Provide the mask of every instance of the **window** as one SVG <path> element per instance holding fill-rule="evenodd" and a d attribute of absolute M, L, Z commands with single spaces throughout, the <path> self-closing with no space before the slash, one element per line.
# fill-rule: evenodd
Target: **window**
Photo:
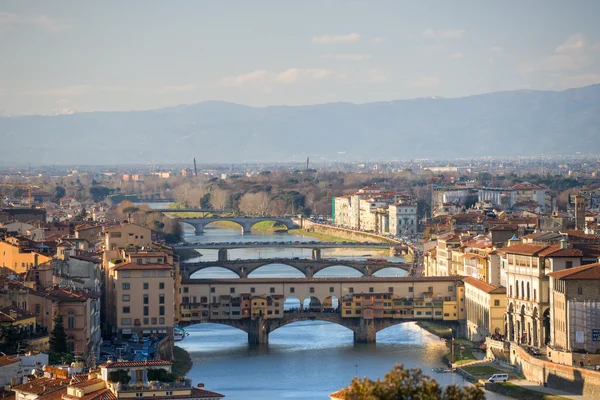
<path fill-rule="evenodd" d="M 235 293 L 235 287 L 230 287 L 230 293 L 233 294 Z"/>
<path fill-rule="evenodd" d="M 216 288 L 215 287 L 211 287 L 211 293 L 215 293 L 216 292 Z"/>
<path fill-rule="evenodd" d="M 125 278 L 130 278 L 131 276 L 131 271 L 127 271 L 127 270 L 122 272 L 122 277 Z"/>
<path fill-rule="evenodd" d="M 68 313 L 67 324 L 67 329 L 74 329 L 75 327 L 75 314 L 73 311 L 69 311 Z"/>
<path fill-rule="evenodd" d="M 294 287 L 290 287 L 290 293 L 295 293 L 295 288 Z"/>
<path fill-rule="evenodd" d="M 138 265 L 141 265 L 142 263 L 142 259 L 141 258 L 137 258 L 136 261 Z"/>
<path fill-rule="evenodd" d="M 165 304 L 165 296 L 164 294 L 160 294 L 159 297 L 159 304 Z"/>
<path fill-rule="evenodd" d="M 394 292 L 394 288 L 392 287 L 388 287 L 388 291 L 389 293 L 393 293 Z"/>
<path fill-rule="evenodd" d="M 121 321 L 121 325 L 131 325 L 132 321 L 132 319 L 130 318 L 122 318 Z"/>
<path fill-rule="evenodd" d="M 165 323 L 165 318 L 163 317 L 159 317 L 159 324 L 164 325 Z"/>
<path fill-rule="evenodd" d="M 346 309 L 345 314 L 349 315 L 347 314 L 351 314 L 351 310 L 347 310 Z"/>
<path fill-rule="evenodd" d="M 578 295 L 582 295 L 583 293 L 583 289 L 580 285 L 577 290 Z"/>
<path fill-rule="evenodd" d="M 330 293 L 333 293 L 334 291 L 334 287 L 330 287 L 329 290 Z"/>
<path fill-rule="evenodd" d="M 159 315 L 164 316 L 165 314 L 165 308 L 164 306 L 160 306 L 159 309 Z"/>
<path fill-rule="evenodd" d="M 126 314 L 130 313 L 130 308 L 129 306 L 126 306 L 122 307 L 122 311 L 125 315 Z"/>
<path fill-rule="evenodd" d="M 122 283 L 122 290 L 129 290 L 130 288 L 130 283 Z"/>
<path fill-rule="evenodd" d="M 255 287 L 251 287 L 250 290 L 251 293 L 255 293 Z"/>
<path fill-rule="evenodd" d="M 374 292 L 374 288 L 373 287 L 369 287 L 369 292 L 372 293 Z"/>
<path fill-rule="evenodd" d="M 156 317 L 152 317 L 151 319 L 151 323 L 154 325 L 158 324 L 157 323 L 157 319 Z"/>
<path fill-rule="evenodd" d="M 184 287 L 183 290 L 184 293 L 188 293 L 189 292 L 189 288 L 188 287 Z"/>
<path fill-rule="evenodd" d="M 496 299 L 495 301 L 494 299 L 494 306 L 500 306 L 500 300 Z"/>
<path fill-rule="evenodd" d="M 412 292 L 410 293 L 414 292 L 414 288 L 412 286 L 408 288 L 408 292 Z"/>
<path fill-rule="evenodd" d="M 145 294 L 143 296 L 143 304 L 149 304 L 149 295 Z"/>
<path fill-rule="evenodd" d="M 143 288 L 144 290 L 148 290 L 149 288 L 149 283 L 145 282 L 143 284 Z"/>
<path fill-rule="evenodd" d="M 315 293 L 315 288 L 314 287 L 310 287 L 309 293 L 310 292 L 311 293 Z"/>
<path fill-rule="evenodd" d="M 534 289 L 533 292 L 533 300 L 536 301 L 537 301 L 537 289 Z"/>
<path fill-rule="evenodd" d="M 428 287 L 428 292 L 431 293 L 433 292 L 433 287 L 431 286 Z"/>
<path fill-rule="evenodd" d="M 566 265 L 566 269 L 569 269 L 573 267 L 573 262 L 571 261 L 567 261 L 565 263 Z"/>
<path fill-rule="evenodd" d="M 147 270 L 143 270 L 142 273 L 142 277 L 148 278 L 146 277 L 151 277 L 151 272 L 153 271 Z"/>
<path fill-rule="evenodd" d="M 349 287 L 349 293 L 354 293 L 354 288 L 353 287 Z"/>
<path fill-rule="evenodd" d="M 35 314 L 39 314 L 41 312 L 41 308 L 40 304 L 35 304 Z"/>
<path fill-rule="evenodd" d="M 131 301 L 130 300 L 130 295 L 122 295 L 122 301 L 127 302 Z"/>
<path fill-rule="evenodd" d="M 159 285 L 159 289 L 162 290 L 166 287 L 165 286 L 164 282 L 160 282 Z"/>
<path fill-rule="evenodd" d="M 111 232 L 110 235 L 111 238 L 121 238 L 121 232 Z"/>
<path fill-rule="evenodd" d="M 454 287 L 452 286 L 448 286 L 448 292 L 453 292 L 454 291 Z"/>
<path fill-rule="evenodd" d="M 144 316 L 148 316 L 149 314 L 149 308 L 148 306 L 144 306 L 143 309 L 143 314 Z"/>
<path fill-rule="evenodd" d="M 275 288 L 273 287 L 270 288 L 270 292 L 271 294 L 275 293 Z"/>

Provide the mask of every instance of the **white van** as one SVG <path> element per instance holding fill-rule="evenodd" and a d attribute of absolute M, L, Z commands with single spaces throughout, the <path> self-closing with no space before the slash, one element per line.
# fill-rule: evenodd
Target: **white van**
<path fill-rule="evenodd" d="M 508 379 L 508 375 L 506 374 L 493 374 L 488 380 L 488 382 L 493 382 L 491 383 L 498 382 L 506 382 Z"/>

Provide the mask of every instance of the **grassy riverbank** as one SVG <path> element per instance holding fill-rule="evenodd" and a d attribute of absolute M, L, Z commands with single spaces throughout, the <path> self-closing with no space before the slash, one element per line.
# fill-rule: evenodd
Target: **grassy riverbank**
<path fill-rule="evenodd" d="M 188 373 L 191 368 L 193 364 L 190 355 L 182 348 L 175 346 L 174 349 L 174 360 L 172 368 L 173 373 L 174 373 L 178 376 L 184 376 Z"/>
<path fill-rule="evenodd" d="M 294 229 L 288 231 L 289 234 L 301 236 L 311 237 L 327 242 L 341 243 L 342 242 L 353 243 L 358 241 L 352 240 L 338 237 L 334 236 L 327 235 L 314 232 L 309 232 L 304 229 Z"/>
<path fill-rule="evenodd" d="M 473 353 L 474 347 L 473 349 L 474 344 L 470 341 L 466 339 L 454 339 L 455 350 L 454 363 L 459 366 L 465 364 L 478 360 Z M 428 321 L 418 321 L 416 324 L 425 330 L 441 338 L 451 341 L 453 336 L 451 329 Z M 451 363 L 451 353 L 444 356 L 444 359 Z"/>
<path fill-rule="evenodd" d="M 261 221 L 254 224 L 251 228 L 253 232 L 287 232 L 287 227 L 279 222 L 271 221 Z M 232 229 L 241 229 L 241 225 L 231 221 L 217 221 L 212 223 L 211 222 L 211 226 L 216 226 L 221 228 Z"/>

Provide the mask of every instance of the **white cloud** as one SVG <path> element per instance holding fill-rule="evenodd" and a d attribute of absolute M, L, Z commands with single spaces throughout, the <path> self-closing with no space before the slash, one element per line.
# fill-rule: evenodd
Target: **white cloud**
<path fill-rule="evenodd" d="M 372 58 L 372 54 L 351 53 L 347 53 L 349 54 L 327 54 L 322 56 L 323 58 L 330 59 L 346 60 L 353 61 L 362 61 L 367 60 Z"/>
<path fill-rule="evenodd" d="M 64 23 L 57 21 L 46 15 L 22 16 L 15 14 L 3 12 L 0 12 L 0 26 L 8 27 L 25 26 L 32 26 L 46 31 L 55 32 L 66 30 L 70 28 L 70 26 Z"/>
<path fill-rule="evenodd" d="M 127 88 L 112 86 L 76 85 L 69 86 L 66 86 L 54 88 L 42 89 L 34 89 L 21 92 L 22 95 L 45 96 L 59 96 L 63 97 L 85 95 L 94 92 L 107 92 L 124 91 L 128 90 Z"/>
<path fill-rule="evenodd" d="M 371 83 L 383 83 L 388 81 L 388 77 L 386 73 L 378 69 L 371 69 L 366 72 L 366 82 Z"/>
<path fill-rule="evenodd" d="M 338 70 L 319 68 L 302 69 L 294 68 L 290 68 L 275 75 L 275 83 L 286 84 L 293 84 L 298 82 L 315 81 L 319 81 L 328 79 L 341 80 L 346 79 L 347 75 L 343 72 Z"/>
<path fill-rule="evenodd" d="M 572 35 L 563 43 L 557 46 L 553 54 L 529 61 L 525 63 L 521 66 L 521 71 L 526 73 L 540 71 L 580 70 L 590 67 L 594 61 L 592 54 L 595 50 L 594 46 L 587 46 L 583 36 L 580 32 Z"/>
<path fill-rule="evenodd" d="M 267 70 L 256 70 L 251 72 L 235 76 L 225 77 L 220 80 L 220 84 L 223 86 L 239 86 L 247 84 L 247 83 L 255 81 L 263 77 L 267 74 Z"/>
<path fill-rule="evenodd" d="M 361 36 L 357 33 L 350 33 L 343 35 L 331 35 L 313 36 L 312 41 L 313 43 L 322 44 L 333 44 L 338 43 L 345 44 L 354 43 L 359 41 Z"/>
<path fill-rule="evenodd" d="M 421 36 L 425 38 L 450 39 L 457 39 L 463 37 L 466 32 L 465 30 L 461 29 L 433 30 L 435 29 L 428 28 L 422 32 Z M 415 35 L 411 35 L 411 39 L 415 37 Z"/>
<path fill-rule="evenodd" d="M 600 74 L 596 74 L 592 73 L 593 74 L 587 74 L 571 76 L 564 78 L 569 83 L 568 87 L 579 86 L 586 86 L 600 83 Z"/>
<path fill-rule="evenodd" d="M 371 40 L 371 43 L 376 45 L 379 44 L 385 43 L 386 41 L 385 39 L 380 37 L 376 37 Z"/>
<path fill-rule="evenodd" d="M 502 47 L 498 46 L 493 46 L 488 49 L 488 53 L 494 55 L 498 55 L 502 54 L 503 50 Z"/>
<path fill-rule="evenodd" d="M 155 93 L 161 94 L 178 93 L 183 93 L 190 92 L 196 90 L 197 86 L 193 84 L 186 84 L 182 85 L 167 85 L 159 88 L 153 91 Z"/>
<path fill-rule="evenodd" d="M 441 82 L 441 80 L 436 76 L 430 76 L 428 77 L 422 77 L 413 82 L 412 81 L 412 86 L 419 87 L 431 87 L 438 86 Z"/>
<path fill-rule="evenodd" d="M 448 57 L 451 59 L 460 59 L 464 57 L 463 53 L 459 52 L 456 52 L 452 54 Z"/>

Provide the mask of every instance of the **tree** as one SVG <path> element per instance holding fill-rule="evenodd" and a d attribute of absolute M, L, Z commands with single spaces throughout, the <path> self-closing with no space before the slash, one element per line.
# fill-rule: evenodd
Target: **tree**
<path fill-rule="evenodd" d="M 352 382 L 351 386 L 344 392 L 343 398 L 347 400 L 407 400 L 411 399 L 430 400 L 484 400 L 485 398 L 483 391 L 474 386 L 459 387 L 455 385 L 447 386 L 443 390 L 436 381 L 428 376 L 423 374 L 420 369 L 412 369 L 408 370 L 404 369 L 402 365 L 396 365 L 384 378 L 373 381 L 365 377 L 362 381 L 355 377 Z"/>
<path fill-rule="evenodd" d="M 210 198 L 210 203 L 213 209 L 217 210 L 221 210 L 225 209 L 228 203 L 230 195 L 228 191 L 217 187 L 211 191 Z"/>
<path fill-rule="evenodd" d="M 66 192 L 65 188 L 61 186 L 57 186 L 55 189 L 54 199 L 53 197 L 54 202 L 59 203 L 59 200 L 64 197 L 65 197 L 66 193 Z"/>
<path fill-rule="evenodd" d="M 67 339 L 63 323 L 63 316 L 59 313 L 57 313 L 53 320 L 54 324 L 54 327 L 49 338 L 50 350 L 51 353 L 68 353 L 67 344 Z"/>
<path fill-rule="evenodd" d="M 16 354 L 20 351 L 24 351 L 28 346 L 27 339 L 24 335 L 20 333 L 16 327 L 10 326 L 4 326 L 0 328 L 0 352 L 7 354 Z"/>

